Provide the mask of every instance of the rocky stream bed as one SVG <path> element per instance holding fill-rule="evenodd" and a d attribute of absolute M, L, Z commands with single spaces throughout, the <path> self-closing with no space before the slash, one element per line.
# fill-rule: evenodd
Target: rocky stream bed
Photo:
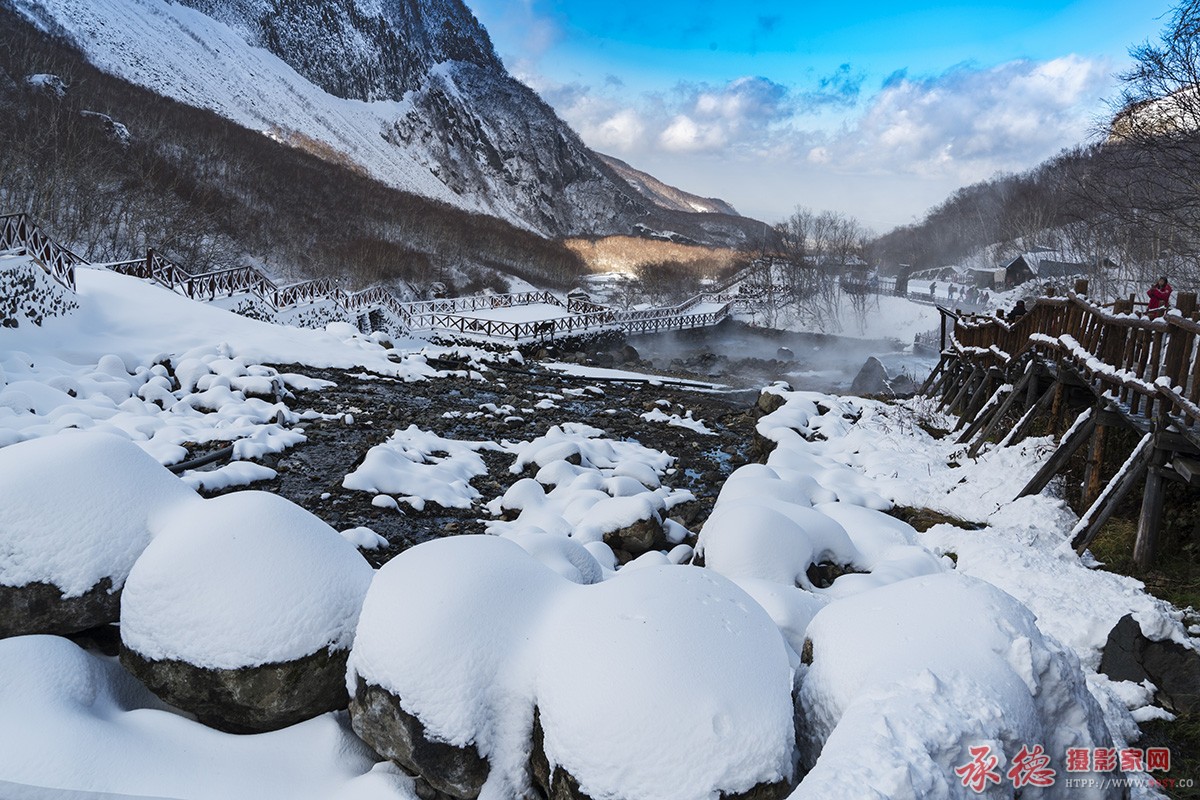
<path fill-rule="evenodd" d="M 676 520 L 695 531 L 707 516 L 725 478 L 740 465 L 756 459 L 754 436 L 756 390 L 705 391 L 676 383 L 614 382 L 567 375 L 547 374 L 532 361 L 519 371 L 487 371 L 482 380 L 463 372 L 425 381 L 405 382 L 355 371 L 280 365 L 281 371 L 293 371 L 334 382 L 336 386 L 299 393 L 288 404 L 296 411 L 311 409 L 326 417 L 303 422 L 305 442 L 262 462 L 279 472 L 275 480 L 254 484 L 254 488 L 275 492 L 303 506 L 339 530 L 363 525 L 388 539 L 390 545 L 365 553 L 376 567 L 417 543 L 438 537 L 483 532 L 487 514 L 478 502 L 468 509 L 446 508 L 428 502 L 423 510 L 373 507 L 371 493 L 343 489 L 342 479 L 362 463 L 367 450 L 412 425 L 450 439 L 493 442 L 531 440 L 554 426 L 579 421 L 603 430 L 608 438 L 631 441 L 668 453 L 677 460 L 663 483 L 692 492 L 698 500 L 679 510 Z M 513 454 L 482 450 L 489 471 L 471 482 L 486 501 L 499 496 L 520 476 L 510 472 Z M 702 421 L 711 434 L 641 418 L 641 414 L 654 410 Z M 553 407 L 536 407 L 549 398 Z"/>

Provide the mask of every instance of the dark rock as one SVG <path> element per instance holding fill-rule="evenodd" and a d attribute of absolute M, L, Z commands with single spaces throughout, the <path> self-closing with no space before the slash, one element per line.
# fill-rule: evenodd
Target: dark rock
<path fill-rule="evenodd" d="M 772 413 L 786 404 L 786 399 L 779 394 L 768 392 L 761 392 L 757 398 L 756 406 L 764 415 Z"/>
<path fill-rule="evenodd" d="M 348 700 L 345 678 L 348 650 L 320 651 L 296 660 L 237 669 L 209 669 L 178 660 L 151 660 L 122 645 L 120 659 L 123 666 L 162 699 L 196 716 L 199 721 L 214 728 L 233 733 L 255 733 L 279 729 L 333 710 L 346 708 Z"/>
<path fill-rule="evenodd" d="M 0 638 L 32 634 L 69 634 L 118 621 L 119 616 L 120 590 L 114 591 L 111 579 L 106 577 L 82 595 L 68 598 L 63 596 L 60 588 L 50 583 L 34 582 L 18 587 L 0 585 Z"/>
<path fill-rule="evenodd" d="M 631 345 L 625 344 L 617 351 L 616 358 L 619 363 L 628 364 L 636 364 L 640 363 L 641 359 L 640 353 Z"/>
<path fill-rule="evenodd" d="M 895 394 L 890 384 L 886 369 L 877 357 L 871 356 L 866 361 L 851 385 L 850 393 L 858 396 L 881 395 L 890 395 Z"/>
<path fill-rule="evenodd" d="M 919 385 L 914 380 L 908 373 L 903 373 L 895 377 L 889 379 L 889 383 L 893 392 L 897 396 L 910 396 L 916 394 L 919 389 Z"/>
<path fill-rule="evenodd" d="M 838 577 L 847 574 L 861 574 L 863 570 L 858 570 L 851 566 L 829 562 L 811 563 L 806 572 L 806 576 L 813 586 L 824 589 L 830 587 Z"/>
<path fill-rule="evenodd" d="M 660 549 L 666 546 L 666 539 L 661 520 L 657 513 L 650 518 L 638 520 L 628 526 L 604 534 L 603 541 L 614 550 L 624 550 L 635 556 L 646 552 L 652 549 Z"/>
<path fill-rule="evenodd" d="M 352 726 L 355 733 L 380 754 L 412 773 L 417 774 L 436 790 L 463 800 L 477 797 L 488 775 L 489 765 L 474 747 L 460 747 L 428 738 L 420 720 L 403 708 L 400 699 L 381 687 L 369 684 L 360 677 L 349 706 Z"/>
<path fill-rule="evenodd" d="M 1153 641 L 1145 636 L 1131 613 L 1122 617 L 1110 633 L 1103 650 L 1099 671 L 1114 680 L 1149 681 L 1156 686 L 1155 700 L 1168 710 L 1178 714 L 1188 714 L 1200 711 L 1200 653 L 1171 641 Z"/>
<path fill-rule="evenodd" d="M 748 455 L 752 461 L 759 463 L 765 463 L 773 450 L 778 446 L 778 442 L 768 438 L 755 431 L 752 437 Z"/>
<path fill-rule="evenodd" d="M 776 359 L 782 361 L 792 361 L 795 357 L 794 353 L 790 348 L 784 347 L 778 347 L 776 354 Z"/>
<path fill-rule="evenodd" d="M 695 521 L 702 509 L 701 503 L 697 500 L 688 500 L 673 507 L 668 515 L 670 519 L 686 527 Z M 707 481 L 708 473 L 706 472 L 704 477 Z"/>

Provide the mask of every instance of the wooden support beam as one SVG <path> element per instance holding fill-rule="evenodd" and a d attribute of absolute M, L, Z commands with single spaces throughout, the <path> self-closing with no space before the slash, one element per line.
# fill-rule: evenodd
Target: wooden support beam
<path fill-rule="evenodd" d="M 1103 413 L 1097 413 L 1087 461 L 1085 468 L 1083 486 L 1083 501 L 1084 505 L 1090 506 L 1099 495 L 1102 487 L 1102 471 L 1104 460 L 1105 443 L 1108 427 L 1103 418 Z"/>
<path fill-rule="evenodd" d="M 1032 404 L 1013 430 L 1000 442 L 1001 446 L 1008 446 L 1018 444 L 1026 437 L 1034 419 L 1048 408 L 1053 397 L 1055 387 L 1051 385 L 1036 402 Z"/>
<path fill-rule="evenodd" d="M 956 432 L 974 421 L 976 416 L 995 394 L 991 389 L 992 385 L 995 381 L 994 369 L 986 369 L 977 389 L 973 391 L 965 403 L 963 411 L 952 432 Z"/>
<path fill-rule="evenodd" d="M 944 369 L 949 358 L 944 352 L 940 358 L 938 364 L 923 383 L 918 394 L 925 395 L 929 391 L 935 380 Z"/>
<path fill-rule="evenodd" d="M 1146 480 L 1134 549 L 1134 564 L 1141 569 L 1147 569 L 1152 564 L 1157 553 L 1162 523 L 1163 500 L 1164 496 L 1163 478 L 1160 470 L 1153 468 L 1166 462 L 1169 455 L 1166 451 L 1155 449 L 1153 453 L 1150 467 L 1147 471 Z"/>
<path fill-rule="evenodd" d="M 968 380 L 964 385 L 964 389 L 951 405 L 949 411 L 961 416 L 965 414 L 968 407 L 982 391 L 987 378 L 987 370 L 981 366 L 976 366 Z"/>
<path fill-rule="evenodd" d="M 952 399 L 945 407 L 951 414 L 957 408 L 961 400 L 966 394 L 970 388 L 979 372 L 979 366 L 972 366 L 970 373 L 962 381 Z"/>
<path fill-rule="evenodd" d="M 944 386 L 950 379 L 952 373 L 950 369 L 946 369 L 942 374 L 925 395 L 931 398 L 938 397 Z"/>
<path fill-rule="evenodd" d="M 1060 374 L 1056 374 L 1055 379 L 1055 392 L 1051 408 L 1052 426 L 1052 433 L 1057 438 L 1060 434 L 1065 414 L 1065 399 L 1066 385 Z"/>
<path fill-rule="evenodd" d="M 958 444 L 964 444 L 972 439 L 978 431 L 996 412 L 998 407 L 1003 405 L 999 398 L 1006 395 L 1011 397 L 1012 389 L 1008 384 L 1001 384 L 988 396 L 986 401 L 979 405 L 970 416 L 970 423 L 957 441 Z M 966 417 L 964 416 L 955 430 L 962 427 Z M 1008 401 L 1006 396 L 1004 402 Z"/>
<path fill-rule="evenodd" d="M 955 366 L 954 370 L 949 373 L 949 379 L 944 385 L 938 406 L 938 410 L 943 410 L 951 401 L 956 395 L 967 375 L 969 371 L 968 366 L 960 360 Z"/>
<path fill-rule="evenodd" d="M 1040 493 L 1057 473 L 1064 469 L 1072 456 L 1089 438 L 1095 425 L 1094 408 L 1089 407 L 1078 418 L 1050 458 L 1019 493 L 1017 498 Z"/>
<path fill-rule="evenodd" d="M 1200 460 L 1184 456 L 1177 455 L 1171 460 L 1171 465 L 1174 471 L 1186 482 L 1190 485 L 1200 485 Z"/>
<path fill-rule="evenodd" d="M 1025 373 L 998 408 L 993 409 L 986 420 L 977 420 L 982 429 L 978 433 L 968 452 L 969 457 L 976 457 L 983 444 L 1005 417 L 1016 400 L 1021 397 L 1025 387 L 1031 379 L 1036 367 L 1036 362 L 1031 362 Z M 973 430 L 969 430 L 958 442 L 963 444 L 975 435 Z"/>
<path fill-rule="evenodd" d="M 1071 545 L 1080 555 L 1094 539 L 1125 496 L 1142 477 L 1146 476 L 1149 485 L 1148 469 L 1153 455 L 1157 452 L 1152 445 L 1153 437 L 1152 433 L 1147 433 L 1140 441 L 1118 472 L 1084 514 L 1071 533 Z"/>
<path fill-rule="evenodd" d="M 1166 480 L 1185 486 L 1190 485 L 1189 481 L 1182 476 L 1174 469 L 1172 464 L 1167 464 L 1163 466 L 1152 466 L 1151 469 L 1155 471 L 1159 476 Z"/>

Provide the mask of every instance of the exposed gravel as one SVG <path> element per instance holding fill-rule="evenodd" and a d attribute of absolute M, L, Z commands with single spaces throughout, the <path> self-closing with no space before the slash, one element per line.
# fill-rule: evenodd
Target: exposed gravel
<path fill-rule="evenodd" d="M 441 536 L 483 532 L 486 513 L 480 504 L 500 495 L 519 477 L 508 471 L 514 457 L 503 453 L 480 451 L 490 471 L 471 482 L 482 495 L 481 502 L 469 510 L 447 509 L 430 503 L 421 511 L 372 507 L 372 494 L 342 489 L 342 478 L 359 466 L 368 450 L 411 424 L 450 439 L 498 441 L 528 441 L 565 422 L 583 422 L 604 430 L 609 438 L 635 441 L 675 457 L 675 473 L 664 478 L 664 485 L 691 490 L 699 500 L 686 524 L 695 532 L 708 514 L 723 481 L 735 468 L 753 459 L 754 392 L 729 395 L 707 393 L 684 387 L 594 382 L 576 378 L 539 377 L 505 372 L 490 372 L 484 381 L 453 376 L 408 383 L 386 378 L 364 379 L 360 370 L 333 370 L 280 364 L 281 371 L 292 371 L 336 382 L 336 387 L 297 394 L 288 404 L 298 412 L 309 408 L 337 418 L 304 422 L 307 442 L 262 461 L 280 473 L 274 481 L 255 484 L 254 488 L 277 492 L 315 513 L 338 530 L 365 525 L 388 539 L 391 546 L 366 553 L 377 566 L 416 543 Z M 685 428 L 643 420 L 639 415 L 654 408 L 682 416 L 689 410 L 716 435 L 704 435 Z M 445 412 L 477 412 L 487 403 L 516 408 L 515 414 L 447 417 Z M 564 387 L 584 392 L 555 401 L 556 408 L 534 409 L 547 394 L 563 394 Z"/>

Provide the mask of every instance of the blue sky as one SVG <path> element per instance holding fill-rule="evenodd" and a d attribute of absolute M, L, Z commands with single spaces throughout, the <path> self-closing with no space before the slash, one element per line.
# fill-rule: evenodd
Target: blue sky
<path fill-rule="evenodd" d="M 994 3 L 806 2 L 511 0 L 466 0 L 490 34 L 509 71 L 538 91 L 589 145 L 697 194 L 723 197 L 744 213 L 774 223 L 798 205 L 852 213 L 879 232 L 917 219 L 956 188 L 999 172 L 1020 171 L 1094 134 L 1117 87 L 1114 75 L 1128 65 L 1128 47 L 1159 35 L 1173 4 L 1162 0 L 1010 1 Z"/>

